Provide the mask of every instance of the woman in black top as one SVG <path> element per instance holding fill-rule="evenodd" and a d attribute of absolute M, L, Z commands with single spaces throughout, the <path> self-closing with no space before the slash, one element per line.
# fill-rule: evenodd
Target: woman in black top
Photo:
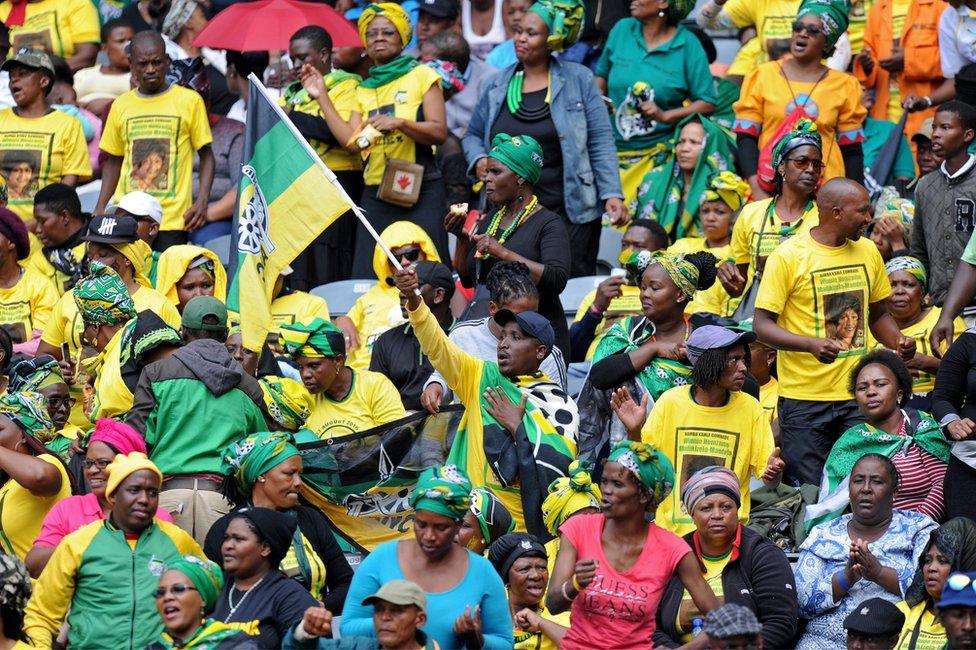
<path fill-rule="evenodd" d="M 281 572 L 297 582 L 317 600 L 321 600 L 326 608 L 335 613 L 341 612 L 352 577 L 352 571 L 325 518 L 318 510 L 298 504 L 301 482 L 302 460 L 290 434 L 286 432 L 264 432 L 253 434 L 234 444 L 225 453 L 225 461 L 233 476 L 233 488 L 228 490 L 228 498 L 243 506 L 217 520 L 209 531 L 204 544 L 205 554 L 220 565 L 222 558 L 222 547 L 231 521 L 243 511 L 254 507 L 271 509 L 285 515 L 297 525 L 279 567 Z"/>
<path fill-rule="evenodd" d="M 952 448 L 944 483 L 945 515 L 947 519 L 959 516 L 976 518 L 976 502 L 971 497 L 976 489 L 976 330 L 970 328 L 952 343 L 940 362 L 932 397 L 932 414 L 941 427 Z"/>
<path fill-rule="evenodd" d="M 568 328 L 559 295 L 566 285 L 569 275 L 569 239 L 563 219 L 543 206 L 535 191 L 543 168 L 543 150 L 533 137 L 498 134 L 493 139 L 487 162 L 485 186 L 488 200 L 497 208 L 477 225 L 474 234 L 465 238 L 462 228 L 453 228 L 454 234 L 459 234 L 457 259 L 467 260 L 458 271 L 465 286 L 484 285 L 491 269 L 498 260 L 524 263 L 540 292 L 539 313 L 549 319 L 555 331 L 557 345 L 566 357 L 569 351 Z"/>

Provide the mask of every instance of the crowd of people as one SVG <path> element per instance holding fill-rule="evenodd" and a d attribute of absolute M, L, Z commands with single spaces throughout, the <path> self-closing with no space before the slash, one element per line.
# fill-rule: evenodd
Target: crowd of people
<path fill-rule="evenodd" d="M 279 51 L 218 50 L 207 47 L 206 26 L 235 0 L 2 0 L 0 12 L 0 648 L 428 648 L 896 648 L 903 650 L 976 647 L 976 171 L 976 4 L 951 0 L 678 0 L 335 0 L 332 14 L 359 32 L 360 47 L 335 47 L 328 28 L 307 23 Z M 275 214 L 310 224 L 319 235 L 269 282 L 271 333 L 258 349 L 246 348 L 225 243 L 235 236 L 253 74 L 368 220 L 359 215 Z M 368 287 L 343 314 L 329 310 L 325 288 L 350 279 Z M 717 39 L 736 46 L 733 61 L 718 62 Z M 578 277 L 593 284 L 585 297 L 563 291 Z"/>

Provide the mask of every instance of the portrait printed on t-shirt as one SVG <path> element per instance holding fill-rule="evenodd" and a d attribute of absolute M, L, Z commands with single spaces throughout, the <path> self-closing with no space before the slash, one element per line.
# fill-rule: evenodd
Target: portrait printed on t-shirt
<path fill-rule="evenodd" d="M 858 356 L 867 352 L 867 310 L 866 289 L 869 285 L 866 268 L 862 265 L 856 265 L 820 270 L 811 273 L 814 299 L 814 335 L 819 338 L 826 338 L 835 341 L 840 348 L 839 357 Z"/>
<path fill-rule="evenodd" d="M 58 56 L 64 56 L 63 44 L 58 27 L 56 11 L 43 11 L 27 17 L 22 25 L 10 28 L 10 36 L 13 52 L 25 47 L 40 49 Z"/>
<path fill-rule="evenodd" d="M 179 116 L 147 115 L 130 118 L 125 123 L 125 140 L 129 143 L 123 169 L 123 192 L 139 190 L 147 192 L 157 197 L 176 197 L 178 160 L 176 139 L 181 131 Z"/>
<path fill-rule="evenodd" d="M 44 149 L 49 145 L 51 136 L 47 134 L 23 133 L 11 133 L 0 137 L 0 172 L 8 188 L 8 198 L 11 203 L 32 201 L 39 188 L 41 167 Z M 11 144 L 18 146 L 36 145 L 40 148 L 10 148 Z M 10 141 L 19 140 L 15 143 Z"/>
<path fill-rule="evenodd" d="M 674 486 L 682 486 L 696 472 L 706 467 L 715 466 L 733 468 L 739 449 L 740 432 L 708 427 L 678 427 L 675 432 L 675 468 L 678 479 Z M 680 487 L 667 498 L 672 498 L 672 518 L 676 524 L 693 524 L 690 513 L 686 513 L 680 499 Z"/>

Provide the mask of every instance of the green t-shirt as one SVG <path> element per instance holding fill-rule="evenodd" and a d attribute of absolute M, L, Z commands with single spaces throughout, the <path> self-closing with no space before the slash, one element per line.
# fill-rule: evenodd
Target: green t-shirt
<path fill-rule="evenodd" d="M 634 92 L 634 84 L 644 84 L 650 89 L 654 103 L 663 110 L 678 108 L 686 101 L 702 100 L 714 104 L 716 100 L 712 77 L 704 50 L 695 35 L 679 25 L 672 39 L 650 51 L 646 47 L 639 20 L 628 17 L 617 23 L 611 30 L 596 68 L 596 75 L 607 80 L 608 94 L 614 105 L 613 127 L 616 146 L 619 151 L 633 151 L 647 148 L 669 138 L 673 133 L 674 125 L 648 121 L 640 114 L 638 106 L 641 101 Z"/>
<path fill-rule="evenodd" d="M 862 146 L 864 165 L 865 169 L 869 170 L 874 167 L 874 162 L 896 125 L 889 121 L 876 119 L 869 117 L 865 120 L 864 129 L 865 136 Z M 874 179 L 882 185 L 893 185 L 896 177 L 913 178 L 915 174 L 915 165 L 910 146 L 903 135 L 900 140 L 895 159 L 887 179 Z"/>

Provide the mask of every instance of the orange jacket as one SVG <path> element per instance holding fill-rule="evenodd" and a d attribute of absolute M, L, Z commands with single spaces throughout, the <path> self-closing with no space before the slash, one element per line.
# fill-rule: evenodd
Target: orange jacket
<path fill-rule="evenodd" d="M 947 5 L 943 0 L 913 0 L 909 7 L 900 41 L 904 54 L 904 68 L 897 78 L 902 98 L 912 94 L 922 97 L 930 95 L 943 81 L 939 52 L 938 27 L 941 14 Z M 875 103 L 870 114 L 877 119 L 887 120 L 889 93 L 889 73 L 878 66 L 878 61 L 891 55 L 894 40 L 892 14 L 892 0 L 877 0 L 868 14 L 864 42 L 865 49 L 869 49 L 875 64 L 871 74 L 866 74 L 855 55 L 854 64 L 854 73 L 865 89 L 875 89 Z M 923 121 L 934 114 L 934 108 L 909 114 L 905 130 L 909 138 L 915 134 Z"/>

